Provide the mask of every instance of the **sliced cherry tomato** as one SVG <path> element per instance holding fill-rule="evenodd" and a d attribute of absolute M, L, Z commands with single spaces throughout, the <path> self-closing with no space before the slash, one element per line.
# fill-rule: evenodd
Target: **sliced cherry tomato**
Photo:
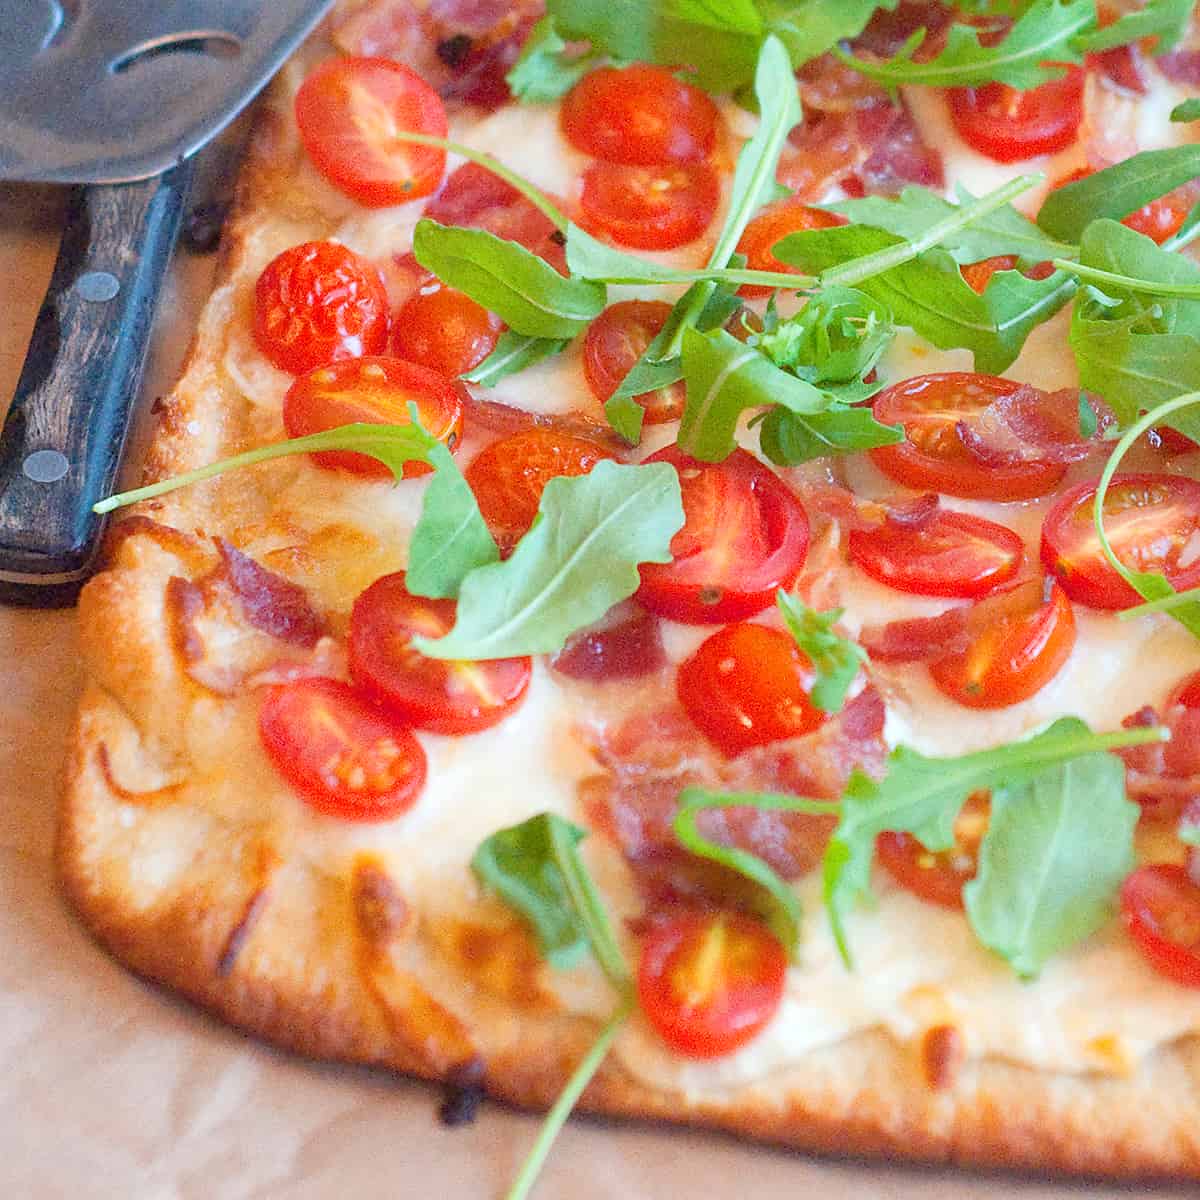
<path fill-rule="evenodd" d="M 331 242 L 309 242 L 287 249 L 270 262 L 256 282 L 253 336 L 258 347 L 277 368 L 297 375 L 342 359 L 382 354 L 387 346 L 389 304 L 380 270 L 343 245 Z"/>
<path fill-rule="evenodd" d="M 1139 208 L 1122 219 L 1120 223 L 1162 244 L 1178 231 L 1197 198 L 1194 185 L 1185 185 Z M 1055 189 L 1086 178 L 1095 172 L 1093 168 L 1083 167 L 1075 170 L 1054 184 Z"/>
<path fill-rule="evenodd" d="M 358 597 L 352 609 L 348 641 L 351 677 L 360 690 L 387 711 L 417 728 L 453 735 L 472 733 L 491 727 L 513 712 L 528 690 L 532 669 L 530 657 L 517 657 L 476 662 L 435 659 L 418 653 L 410 644 L 414 634 L 437 639 L 450 631 L 456 619 L 456 602 L 415 597 L 406 590 L 403 572 L 379 578 Z"/>
<path fill-rule="evenodd" d="M 951 118 L 960 136 L 976 151 L 999 162 L 1014 162 L 1063 149 L 1075 140 L 1083 117 L 1084 72 L 1078 67 L 1068 66 L 1064 75 L 1032 89 L 1021 91 L 1002 83 L 988 83 L 976 88 L 952 88 L 947 92 Z"/>
<path fill-rule="evenodd" d="M 565 96 L 560 113 L 564 136 L 581 152 L 612 163 L 647 166 L 696 162 L 706 159 L 714 148 L 720 117 L 716 105 L 707 93 L 676 78 L 668 69 L 644 64 L 636 64 L 622 68 L 603 68 L 590 72 Z"/>
<path fill-rule="evenodd" d="M 959 269 L 965 281 L 976 293 L 983 294 L 995 272 L 1017 269 L 1018 259 L 1016 255 L 999 255 L 973 263 L 964 265 Z M 1055 271 L 1051 262 L 1040 262 L 1022 272 L 1027 278 L 1038 280 L 1047 278 Z"/>
<path fill-rule="evenodd" d="M 1115 554 L 1130 570 L 1162 573 L 1180 592 L 1200 585 L 1200 482 L 1170 474 L 1118 474 L 1113 478 L 1104 501 L 1104 528 Z M 1045 567 L 1054 574 L 1072 599 L 1097 609 L 1121 609 L 1141 603 L 1141 597 L 1111 567 L 1102 551 L 1091 514 L 1095 492 L 1095 481 L 1078 485 L 1065 493 L 1048 513 L 1043 524 L 1041 554 Z"/>
<path fill-rule="evenodd" d="M 392 350 L 398 356 L 454 379 L 470 371 L 492 352 L 503 329 L 503 321 L 457 289 L 428 285 L 417 290 L 397 312 L 393 325 Z"/>
<path fill-rule="evenodd" d="M 977 873 L 979 848 L 987 828 L 990 806 L 987 793 L 974 793 L 968 799 L 954 824 L 955 845 L 952 849 L 935 853 L 928 850 L 910 833 L 887 832 L 878 836 L 876 846 L 879 860 L 898 883 L 922 899 L 946 908 L 963 909 L 962 889 Z"/>
<path fill-rule="evenodd" d="M 261 744 L 277 770 L 316 810 L 353 821 L 384 821 L 405 811 L 414 803 L 425 782 L 427 766 L 424 751 L 407 726 L 368 704 L 343 682 L 327 678 L 308 678 L 269 687 L 258 719 Z"/>
<path fill-rule="evenodd" d="M 1196 672 L 1184 679 L 1172 692 L 1166 706 L 1167 710 L 1178 705 L 1190 710 L 1200 711 L 1200 672 Z"/>
<path fill-rule="evenodd" d="M 753 622 L 729 625 L 709 637 L 694 654 L 679 666 L 676 689 L 681 703 L 699 729 L 727 756 L 735 756 L 748 748 L 809 733 L 825 722 L 827 715 L 812 704 L 811 689 L 816 676 L 811 663 L 788 634 Z"/>
<path fill-rule="evenodd" d="M 1058 673 L 1075 647 L 1076 627 L 1069 599 L 1059 585 L 1051 583 L 1047 598 L 1041 581 L 1031 581 L 999 594 L 1009 601 L 989 621 L 967 650 L 935 661 L 929 666 L 932 678 L 941 691 L 964 706 L 974 708 L 1004 708 L 1032 697 Z"/>
<path fill-rule="evenodd" d="M 845 224 L 845 218 L 792 200 L 782 201 L 763 210 L 747 226 L 737 246 L 737 251 L 747 257 L 747 268 L 755 270 L 800 274 L 799 268 L 781 262 L 772 252 L 774 245 L 792 233 L 829 228 Z M 738 290 L 739 294 L 748 298 L 768 296 L 774 289 L 762 285 L 744 284 Z"/>
<path fill-rule="evenodd" d="M 582 223 L 592 231 L 627 247 L 655 250 L 671 249 L 692 242 L 707 229 L 717 210 L 721 189 L 717 173 L 706 162 L 648 167 L 596 162 L 584 173 L 581 205 Z"/>
<path fill-rule="evenodd" d="M 485 520 L 503 551 L 509 551 L 532 525 L 545 487 L 550 480 L 559 476 L 578 476 L 589 473 L 599 461 L 614 457 L 604 446 L 584 438 L 542 427 L 536 427 L 509 436 L 487 446 L 467 467 L 466 478 L 476 497 Z"/>
<path fill-rule="evenodd" d="M 926 523 L 913 527 L 887 521 L 875 528 L 851 530 L 848 541 L 849 556 L 866 574 L 895 589 L 919 595 L 977 598 L 1014 579 L 1025 553 L 1022 538 L 1003 525 L 964 513 L 939 509 Z"/>
<path fill-rule="evenodd" d="M 648 462 L 670 462 L 679 472 L 686 524 L 671 540 L 671 563 L 642 565 L 638 598 L 645 607 L 665 617 L 692 624 L 718 624 L 750 617 L 772 605 L 778 587 L 791 587 L 803 567 L 809 544 L 809 522 L 802 504 L 777 475 L 747 452 L 738 448 L 719 465 L 692 459 L 672 445 L 649 457 Z"/>
<path fill-rule="evenodd" d="M 1056 462 L 1024 462 L 1008 465 L 985 464 L 971 456 L 958 433 L 958 422 L 971 422 L 996 398 L 1016 390 L 1019 384 L 999 377 L 977 373 L 953 372 L 918 376 L 893 385 L 875 397 L 873 408 L 876 419 L 885 424 L 903 423 L 906 441 L 873 449 L 869 452 L 876 465 L 893 479 L 914 488 L 968 498 L 1007 501 L 1023 500 L 1047 494 L 1059 483 L 1066 467 Z"/>
<path fill-rule="evenodd" d="M 1125 924 L 1139 950 L 1159 973 L 1184 986 L 1200 988 L 1200 886 L 1192 880 L 1183 866 L 1162 863 L 1140 867 L 1129 875 L 1122 886 L 1120 900 Z"/>
<path fill-rule="evenodd" d="M 446 138 L 448 125 L 441 97 L 409 67 L 386 58 L 339 57 L 321 64 L 308 76 L 295 96 L 295 113 L 302 142 L 313 164 L 335 186 L 365 206 L 382 207 L 403 203 L 434 192 L 445 171 L 446 152 L 440 148 L 401 141 L 394 135 L 399 131 Z"/>
<path fill-rule="evenodd" d="M 690 912 L 676 916 L 652 929 L 642 947 L 638 972 L 638 993 L 641 1010 L 668 1047 L 693 1058 L 713 1058 L 728 1054 L 750 1041 L 773 1017 L 782 999 L 787 965 L 786 955 L 780 943 L 760 922 L 739 914 Z"/>
<path fill-rule="evenodd" d="M 300 437 L 356 422 L 405 425 L 409 423 L 408 404 L 416 403 L 423 428 L 454 450 L 462 438 L 462 388 L 442 375 L 401 359 L 386 357 L 366 357 L 320 367 L 296 379 L 283 400 L 283 422 L 289 437 Z M 385 464 L 367 454 L 351 451 L 323 451 L 311 456 L 322 467 L 346 470 L 372 478 L 393 479 L 393 473 Z M 405 464 L 406 477 L 429 473 L 430 466 L 415 459 Z"/>
<path fill-rule="evenodd" d="M 611 305 L 592 322 L 585 337 L 583 363 L 585 376 L 590 389 L 598 401 L 607 401 L 665 324 L 672 307 L 664 301 L 628 300 Z M 645 411 L 645 421 L 651 425 L 677 419 L 682 415 L 685 398 L 684 383 L 679 381 L 664 388 L 638 395 L 634 399 Z"/>

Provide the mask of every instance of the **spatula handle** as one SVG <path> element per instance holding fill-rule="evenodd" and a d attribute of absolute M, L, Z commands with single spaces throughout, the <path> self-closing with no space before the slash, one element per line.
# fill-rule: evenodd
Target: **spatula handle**
<path fill-rule="evenodd" d="M 93 565 L 104 523 L 91 507 L 112 490 L 144 366 L 152 320 L 181 219 L 191 173 L 190 161 L 161 176 L 139 183 L 78 187 L 72 194 L 62 243 L 8 416 L 0 433 L 0 600 L 49 606 L 68 602 Z"/>

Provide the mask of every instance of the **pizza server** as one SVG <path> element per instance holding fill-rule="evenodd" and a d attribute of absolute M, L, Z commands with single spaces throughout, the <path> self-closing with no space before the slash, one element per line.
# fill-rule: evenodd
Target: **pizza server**
<path fill-rule="evenodd" d="M 0 440 L 0 600 L 45 605 L 69 602 L 95 561 L 103 525 L 91 507 L 114 487 L 134 401 L 138 393 L 156 304 L 184 211 L 194 154 L 235 117 L 328 10 L 332 0 L 0 0 L 0 181 L 74 183 L 62 244 Z"/>

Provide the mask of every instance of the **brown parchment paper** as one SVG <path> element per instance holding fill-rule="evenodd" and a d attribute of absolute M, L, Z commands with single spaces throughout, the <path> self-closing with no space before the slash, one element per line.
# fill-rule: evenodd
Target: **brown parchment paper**
<path fill-rule="evenodd" d="M 80 684 L 73 613 L 0 609 L 0 1200 L 258 1200 L 367 1200 L 415 1197 L 452 1200 L 501 1198 L 537 1131 L 537 1118 L 487 1104 L 473 1126 L 448 1130 L 436 1122 L 436 1091 L 383 1073 L 306 1063 L 254 1043 L 124 972 L 81 933 L 59 896 L 50 858 L 65 741 Z M 713 1135 L 575 1119 L 563 1133 L 535 1194 L 542 1200 L 640 1200 L 658 1197 L 853 1200 L 1053 1200 L 1183 1196 L 1198 1189 L 1105 1186 L 924 1171 L 812 1159 Z M 62 215 L 61 195 L 52 189 L 0 187 L 0 411 L 7 405 L 51 265 Z M 146 396 L 168 388 L 212 272 L 213 260 L 179 255 L 159 320 Z"/>

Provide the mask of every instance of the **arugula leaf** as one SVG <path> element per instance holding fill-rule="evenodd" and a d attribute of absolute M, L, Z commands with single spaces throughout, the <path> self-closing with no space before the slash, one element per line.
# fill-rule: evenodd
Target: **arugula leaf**
<path fill-rule="evenodd" d="M 832 401 L 823 412 L 804 417 L 779 406 L 767 413 L 760 426 L 760 444 L 763 454 L 778 466 L 795 466 L 823 456 L 859 452 L 880 446 L 896 444 L 904 440 L 903 425 L 883 425 L 876 420 L 870 407 L 858 407 Z"/>
<path fill-rule="evenodd" d="M 1174 107 L 1170 114 L 1170 121 L 1178 123 L 1185 123 L 1200 120 L 1200 97 L 1193 97 L 1183 101 Z"/>
<path fill-rule="evenodd" d="M 836 634 L 832 627 L 842 616 L 843 610 L 837 609 L 822 613 L 812 609 L 783 589 L 779 589 L 776 599 L 786 625 L 800 650 L 808 657 L 817 674 L 810 694 L 816 708 L 828 713 L 839 713 L 844 706 L 846 695 L 867 659 L 866 651 L 854 641 Z"/>
<path fill-rule="evenodd" d="M 515 333 L 549 339 L 571 338 L 603 311 L 607 300 L 604 286 L 584 279 L 567 278 L 526 248 L 481 229 L 444 226 L 426 217 L 416 224 L 412 251 L 419 262 L 445 283 L 465 293 L 485 308 L 499 315 Z"/>
<path fill-rule="evenodd" d="M 1022 90 L 1034 88 L 1063 74 L 1062 64 L 1082 63 L 1082 52 L 1076 44 L 1076 37 L 1096 24 L 1095 0 L 1035 0 L 1014 23 L 1008 35 L 995 46 L 983 46 L 977 29 L 961 23 L 950 25 L 944 50 L 929 62 L 916 62 L 913 56 L 924 40 L 925 30 L 920 30 L 887 62 L 877 62 L 852 55 L 838 46 L 832 52 L 850 67 L 889 88 L 915 84 L 942 87 L 971 87 L 994 81 Z"/>
<path fill-rule="evenodd" d="M 1158 56 L 1173 48 L 1186 32 L 1194 5 L 1192 0 L 1148 0 L 1141 9 L 1125 13 L 1110 25 L 1083 33 L 1075 41 L 1076 47 L 1087 53 L 1099 52 L 1151 37 L 1158 38 L 1153 53 Z"/>
<path fill-rule="evenodd" d="M 1017 785 L 993 791 L 989 828 L 980 849 L 977 877 L 965 886 L 963 896 L 969 922 L 980 941 L 1007 960 L 1022 977 L 1035 977 L 1049 957 L 1085 939 L 1112 915 L 1117 891 L 1134 864 L 1133 833 L 1141 809 L 1126 798 L 1124 765 L 1110 753 L 1091 753 L 1048 767 Z"/>
<path fill-rule="evenodd" d="M 533 27 L 516 62 L 506 76 L 506 81 L 514 97 L 524 102 L 550 102 L 558 99 L 573 87 L 595 64 L 595 54 L 567 55 L 567 44 L 557 32 L 554 17 L 549 15 L 544 17 Z"/>
<path fill-rule="evenodd" d="M 768 27 L 784 44 L 796 69 L 829 51 L 840 43 L 857 37 L 865 28 L 877 9 L 893 11 L 899 0 L 888 0 L 878 5 L 872 0 L 759 0 L 759 8 Z"/>
<path fill-rule="evenodd" d="M 1066 242 L 1080 242 L 1088 225 L 1097 218 L 1120 219 L 1200 175 L 1200 145 L 1190 144 L 1171 148 L 1143 151 L 1119 163 L 1052 190 L 1047 197 L 1037 215 L 1037 224 L 1049 234 Z"/>
<path fill-rule="evenodd" d="M 572 40 L 590 40 L 594 50 L 601 51 L 621 60 L 657 62 L 654 52 L 656 26 L 659 18 L 658 5 L 644 3 L 640 0 L 547 0 L 546 9 L 561 35 Z"/>
<path fill-rule="evenodd" d="M 480 660 L 558 651 L 569 634 L 597 620 L 615 604 L 633 593 L 639 585 L 638 564 L 670 561 L 670 540 L 684 522 L 678 477 L 670 463 L 623 465 L 605 460 L 586 476 L 553 478 L 542 494 L 538 519 L 508 560 L 474 570 L 462 581 L 455 627 L 441 639 L 414 638 L 413 647 L 434 658 Z"/>
<path fill-rule="evenodd" d="M 490 388 L 506 377 L 519 372 L 561 352 L 569 344 L 570 339 L 539 338 L 515 333 L 510 329 L 501 334 L 491 353 L 472 370 L 461 376 L 465 381 Z"/>

